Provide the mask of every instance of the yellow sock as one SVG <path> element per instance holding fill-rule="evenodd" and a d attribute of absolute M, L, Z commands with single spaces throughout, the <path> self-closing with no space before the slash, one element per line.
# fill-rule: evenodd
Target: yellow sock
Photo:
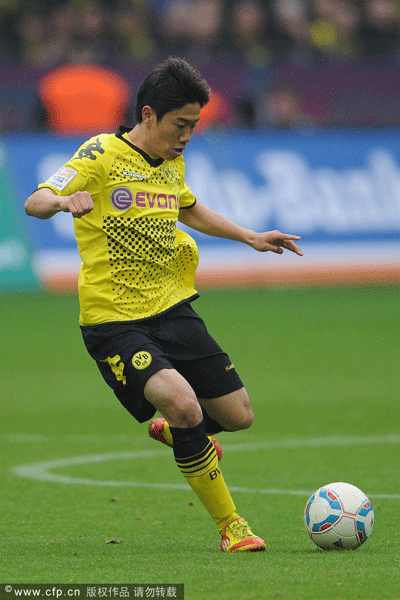
<path fill-rule="evenodd" d="M 181 459 L 177 458 L 175 459 L 179 468 L 198 497 L 216 524 L 219 532 L 221 532 L 229 522 L 238 517 L 235 506 L 225 482 L 220 468 L 216 451 L 212 442 L 209 442 L 205 449 L 200 453 L 190 457 Z"/>

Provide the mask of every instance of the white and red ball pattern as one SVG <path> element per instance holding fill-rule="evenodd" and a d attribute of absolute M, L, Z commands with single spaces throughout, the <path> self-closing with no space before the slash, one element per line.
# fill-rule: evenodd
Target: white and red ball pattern
<path fill-rule="evenodd" d="M 358 488 L 353 485 L 342 482 L 335 482 L 319 488 L 308 500 L 304 512 L 304 522 L 310 538 L 321 548 L 329 550 L 336 549 L 355 549 L 365 543 L 372 531 L 374 523 L 374 510 L 369 498 Z"/>

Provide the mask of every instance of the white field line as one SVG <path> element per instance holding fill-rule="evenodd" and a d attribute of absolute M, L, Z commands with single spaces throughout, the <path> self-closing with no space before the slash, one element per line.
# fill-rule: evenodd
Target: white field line
<path fill-rule="evenodd" d="M 400 435 L 394 434 L 390 435 L 357 437 L 332 436 L 312 439 L 291 439 L 271 441 L 265 441 L 253 443 L 231 444 L 224 443 L 224 450 L 231 451 L 270 449 L 314 447 L 329 446 L 364 445 L 372 445 L 388 443 L 392 443 L 396 444 L 400 443 Z M 9 433 L 11 434 L 0 434 L 0 443 L 51 443 L 58 442 L 93 443 L 116 443 L 118 442 L 125 443 L 135 438 L 134 434 L 117 434 L 113 435 L 85 434 L 60 434 L 62 435 L 39 434 Z"/>
<path fill-rule="evenodd" d="M 131 481 L 95 480 L 84 478 L 72 477 L 53 473 L 54 469 L 64 468 L 79 465 L 93 464 L 117 460 L 130 460 L 140 458 L 148 459 L 172 455 L 171 451 L 166 449 L 149 451 L 137 451 L 79 456 L 46 461 L 14 467 L 11 471 L 18 476 L 30 479 L 65 484 L 76 484 L 90 486 L 115 487 L 140 487 L 172 490 L 177 489 L 184 490 L 190 487 L 186 484 L 149 483 Z M 275 449 L 291 449 L 311 447 L 392 444 L 400 443 L 400 435 L 389 435 L 387 436 L 361 437 L 334 437 L 298 440 L 292 439 L 277 441 L 268 441 L 246 444 L 224 444 L 224 452 L 242 452 Z M 232 492 L 269 494 L 280 495 L 295 495 L 306 496 L 311 494 L 314 490 L 290 490 L 268 489 L 256 489 L 237 487 L 229 487 Z M 371 494 L 371 498 L 382 499 L 400 499 L 400 494 Z"/>
<path fill-rule="evenodd" d="M 113 435 L 103 434 L 36 434 L 14 433 L 8 434 L 0 434 L 0 443 L 50 443 L 59 442 L 82 443 L 125 443 L 135 439 L 135 434 L 117 434 Z"/>

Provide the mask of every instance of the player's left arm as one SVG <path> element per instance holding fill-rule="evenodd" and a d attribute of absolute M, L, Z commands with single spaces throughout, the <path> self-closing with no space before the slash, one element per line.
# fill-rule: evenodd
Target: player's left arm
<path fill-rule="evenodd" d="M 225 238 L 241 242 L 249 245 L 256 250 L 260 252 L 264 252 L 271 251 L 282 255 L 284 249 L 290 250 L 300 256 L 304 256 L 302 252 L 295 242 L 301 239 L 298 235 L 284 234 L 277 230 L 267 232 L 257 233 L 249 229 L 247 229 L 233 222 L 197 201 L 192 207 L 181 209 L 179 216 L 179 221 L 189 227 L 201 232 L 212 236 Z"/>

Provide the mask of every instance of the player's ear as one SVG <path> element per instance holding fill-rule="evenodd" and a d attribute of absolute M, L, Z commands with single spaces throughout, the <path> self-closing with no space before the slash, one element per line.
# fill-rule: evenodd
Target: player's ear
<path fill-rule="evenodd" d="M 156 115 L 154 111 L 150 106 L 146 105 L 142 108 L 142 118 L 144 123 L 149 125 L 154 124 L 152 123 L 156 121 Z"/>

